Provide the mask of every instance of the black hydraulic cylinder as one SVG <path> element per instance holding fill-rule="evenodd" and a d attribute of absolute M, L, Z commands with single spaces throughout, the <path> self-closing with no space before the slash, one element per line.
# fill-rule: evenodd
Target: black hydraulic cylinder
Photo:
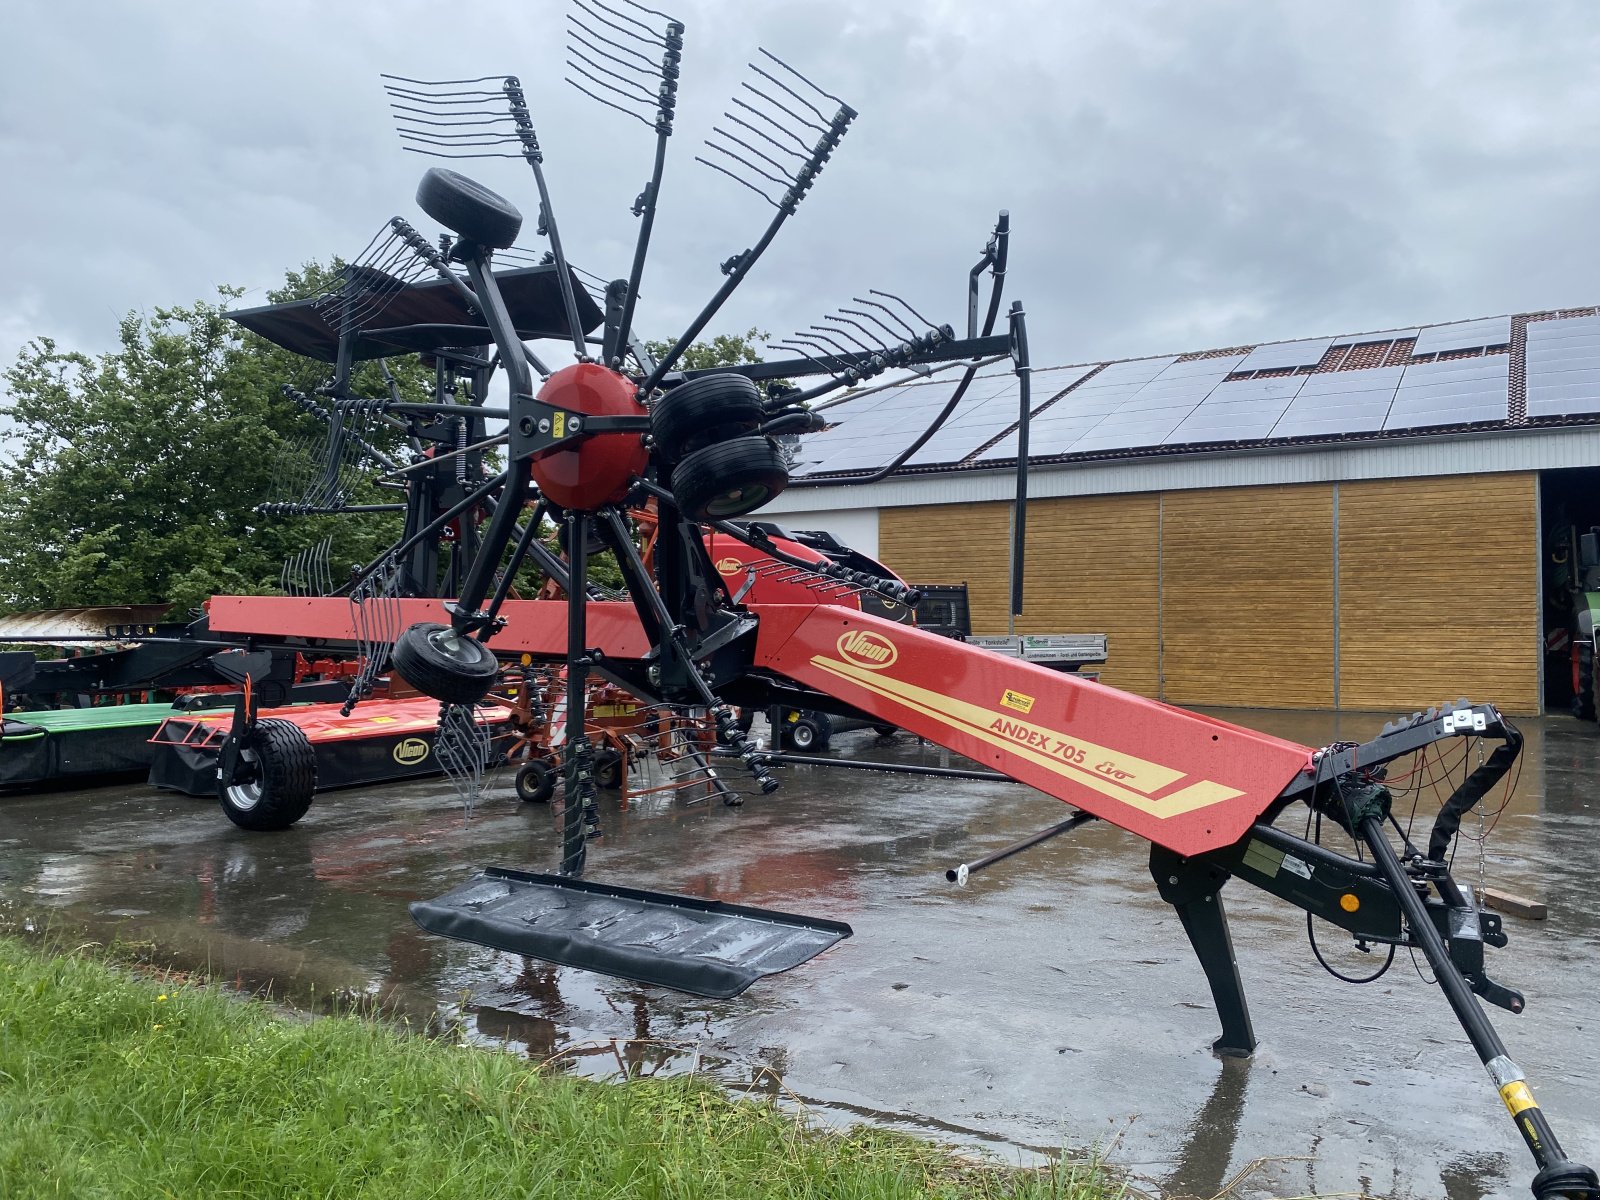
<path fill-rule="evenodd" d="M 1442 991 L 1484 1065 L 1540 1170 L 1532 1186 L 1538 1200 L 1553 1200 L 1557 1197 L 1600 1197 L 1600 1182 L 1593 1169 L 1567 1159 L 1549 1124 L 1526 1085 L 1523 1074 L 1510 1057 L 1451 956 L 1418 893 L 1387 838 L 1378 816 L 1363 817 L 1359 827 L 1378 867 L 1394 891 L 1415 941 L 1422 949 Z"/>

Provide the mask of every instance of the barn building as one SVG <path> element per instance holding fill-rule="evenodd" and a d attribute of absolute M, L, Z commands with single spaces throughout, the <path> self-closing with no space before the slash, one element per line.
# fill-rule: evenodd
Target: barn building
<path fill-rule="evenodd" d="M 1119 687 L 1179 704 L 1400 711 L 1463 695 L 1498 701 L 1509 713 L 1564 712 L 1571 702 L 1569 534 L 1600 522 L 1600 308 L 1517 314 L 1428 326 L 1035 370 L 1032 377 L 1025 604 L 1016 632 L 1108 632 L 1111 654 L 1102 678 Z M 831 427 L 803 439 L 793 483 L 761 516 L 796 529 L 827 529 L 916 582 L 967 582 L 975 632 L 1007 632 L 1009 535 L 1015 499 L 1019 410 L 1017 379 L 999 365 L 978 377 L 948 423 L 893 478 L 862 481 L 912 442 L 952 394 L 955 374 L 852 396 L 827 409 Z"/>

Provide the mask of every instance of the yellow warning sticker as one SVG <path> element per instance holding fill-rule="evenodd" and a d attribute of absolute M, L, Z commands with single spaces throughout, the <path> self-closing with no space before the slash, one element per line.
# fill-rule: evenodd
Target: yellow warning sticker
<path fill-rule="evenodd" d="M 1006 689 L 1002 694 L 1001 705 L 1023 713 L 1030 713 L 1035 703 L 1035 697 L 1012 690 Z"/>
<path fill-rule="evenodd" d="M 1536 1103 L 1524 1081 L 1515 1079 L 1500 1088 L 1500 1096 L 1513 1117 L 1528 1109 L 1537 1107 Z"/>
<path fill-rule="evenodd" d="M 565 412 L 557 410 L 554 415 L 552 429 L 554 438 L 560 439 L 565 436 L 565 420 L 566 416 Z"/>

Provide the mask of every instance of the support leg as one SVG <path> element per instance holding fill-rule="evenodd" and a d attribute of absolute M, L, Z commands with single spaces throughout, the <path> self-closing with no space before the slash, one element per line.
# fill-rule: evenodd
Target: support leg
<path fill-rule="evenodd" d="M 1220 889 L 1231 876 L 1215 865 L 1182 858 L 1171 851 L 1152 844 L 1151 869 L 1162 897 L 1174 906 L 1208 980 L 1223 1032 L 1212 1048 L 1216 1054 L 1232 1057 L 1249 1057 L 1257 1045 L 1234 953 Z"/>

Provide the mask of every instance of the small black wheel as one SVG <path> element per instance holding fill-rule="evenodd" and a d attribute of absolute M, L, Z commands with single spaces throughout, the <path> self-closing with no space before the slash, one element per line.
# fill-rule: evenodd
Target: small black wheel
<path fill-rule="evenodd" d="M 425 213 L 466 240 L 493 249 L 507 248 L 514 244 L 522 224 L 522 215 L 511 202 L 468 177 L 452 170 L 435 167 L 425 173 L 417 189 L 416 202 Z"/>
<path fill-rule="evenodd" d="M 610 790 L 615 790 L 621 787 L 624 767 L 623 755 L 615 749 L 607 749 L 598 753 L 594 758 L 593 775 L 596 786 Z"/>
<path fill-rule="evenodd" d="M 1596 719 L 1597 682 L 1592 641 L 1580 640 L 1575 634 L 1574 641 L 1574 695 L 1572 705 L 1572 715 L 1582 720 L 1592 721 Z"/>
<path fill-rule="evenodd" d="M 446 703 L 469 704 L 480 700 L 491 688 L 498 674 L 498 665 L 491 651 L 481 642 L 468 636 L 456 634 L 450 627 L 437 623 L 418 623 L 407 628 L 395 642 L 392 655 L 393 666 L 403 679 L 425 694 Z"/>
<path fill-rule="evenodd" d="M 556 778 L 555 772 L 551 765 L 541 760 L 530 760 L 522 765 L 518 770 L 515 777 L 515 787 L 519 799 L 528 803 L 548 803 L 554 793 Z"/>
<path fill-rule="evenodd" d="M 826 750 L 831 742 L 830 731 L 818 720 L 809 716 L 801 716 L 797 721 L 785 723 L 785 740 L 791 749 L 803 753 Z"/>
<path fill-rule="evenodd" d="M 729 519 L 752 512 L 780 494 L 788 484 L 789 474 L 776 444 L 766 435 L 736 438 L 697 450 L 685 456 L 673 471 L 673 490 L 678 506 L 686 516 L 695 521 Z"/>
<path fill-rule="evenodd" d="M 761 397 L 755 382 L 737 374 L 715 374 L 696 378 L 663 396 L 651 411 L 652 438 L 666 460 L 673 461 L 693 451 L 731 439 L 755 433 L 765 415 Z"/>
<path fill-rule="evenodd" d="M 316 788 L 316 764 L 314 750 L 303 730 L 291 722 L 277 719 L 258 720 L 240 748 L 238 767 L 232 780 L 219 780 L 219 800 L 224 813 L 238 827 L 252 831 L 279 831 L 289 828 L 305 815 L 313 802 Z"/>
<path fill-rule="evenodd" d="M 890 724 L 877 724 L 872 727 L 877 736 L 881 738 L 886 738 L 891 737 L 898 731 L 898 727 Z"/>

